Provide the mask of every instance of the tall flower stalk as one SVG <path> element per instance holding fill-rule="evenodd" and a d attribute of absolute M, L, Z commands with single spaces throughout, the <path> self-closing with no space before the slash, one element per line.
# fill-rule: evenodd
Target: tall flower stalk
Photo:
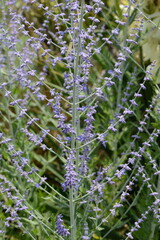
<path fill-rule="evenodd" d="M 84 0 L 82 0 L 81 3 L 80 9 L 80 13 L 78 13 L 79 20 L 78 21 L 78 25 L 79 30 L 78 33 L 78 37 L 77 35 L 77 31 L 75 31 L 75 28 L 72 16 L 71 19 L 71 26 L 73 30 L 73 38 L 78 39 L 78 45 L 77 47 L 73 40 L 73 51 L 75 56 L 74 57 L 74 62 L 73 83 L 73 95 L 72 116 L 72 126 L 74 130 L 74 132 L 71 137 L 71 148 L 75 155 L 75 162 L 74 159 L 72 160 L 76 167 L 76 172 L 78 172 L 79 162 L 79 150 L 77 149 L 79 146 L 78 141 L 76 140 L 78 135 L 79 135 L 80 126 L 80 122 L 78 109 L 79 101 L 79 84 L 77 80 L 79 74 L 79 77 L 81 74 L 79 70 L 79 64 L 81 63 L 80 52 L 82 51 L 81 36 L 82 31 L 83 27 L 84 6 Z M 73 187 L 73 186 L 69 189 L 70 209 L 70 214 L 71 234 L 71 240 L 77 239 L 76 238 L 76 217 L 75 213 L 76 209 L 75 199 L 77 195 L 76 191 Z"/>

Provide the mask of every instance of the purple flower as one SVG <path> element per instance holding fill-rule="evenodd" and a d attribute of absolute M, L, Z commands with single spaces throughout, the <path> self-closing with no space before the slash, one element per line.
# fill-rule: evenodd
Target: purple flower
<path fill-rule="evenodd" d="M 69 230 L 66 228 L 65 228 L 63 224 L 64 224 L 64 221 L 62 219 L 62 214 L 60 214 L 57 216 L 56 225 L 56 230 L 57 234 L 63 237 L 70 235 Z"/>
<path fill-rule="evenodd" d="M 112 34 L 117 35 L 118 35 L 120 30 L 117 28 L 116 28 L 112 30 Z"/>
<path fill-rule="evenodd" d="M 86 222 L 84 225 L 84 235 L 82 237 L 83 240 L 90 240 L 90 237 L 88 235 L 89 227 L 88 229 L 88 224 Z"/>
<path fill-rule="evenodd" d="M 131 233 L 130 232 L 126 234 L 129 239 L 134 239 Z"/>
<path fill-rule="evenodd" d="M 75 157 L 73 152 L 70 152 L 69 156 L 68 157 L 67 162 L 65 166 L 66 172 L 65 177 L 65 181 L 66 182 L 62 183 L 62 185 L 64 192 L 67 188 L 71 188 L 73 187 L 77 188 L 79 180 L 78 177 L 78 175 L 75 170 L 75 164 L 74 166 Z"/>

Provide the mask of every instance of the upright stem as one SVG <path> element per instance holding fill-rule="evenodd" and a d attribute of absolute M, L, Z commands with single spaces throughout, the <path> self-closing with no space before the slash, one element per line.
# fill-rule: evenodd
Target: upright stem
<path fill-rule="evenodd" d="M 77 47 L 73 45 L 76 56 L 74 62 L 73 87 L 73 97 L 72 116 L 72 126 L 74 130 L 75 133 L 72 134 L 71 139 L 71 148 L 75 155 L 76 161 L 75 159 L 76 172 L 78 171 L 79 161 L 79 149 L 77 149 L 79 145 L 78 140 L 77 142 L 76 138 L 79 134 L 80 124 L 79 125 L 80 120 L 79 117 L 79 113 L 77 109 L 78 108 L 79 96 L 79 85 L 76 80 L 77 76 L 79 73 L 78 64 L 79 66 L 80 60 L 81 43 L 81 39 L 80 35 L 83 27 L 84 4 L 84 0 L 82 0 L 81 3 L 81 9 L 79 27 L 78 45 Z M 74 187 L 71 187 L 69 192 L 70 208 L 70 219 L 71 231 L 71 235 L 70 239 L 72 240 L 76 240 L 77 239 L 76 234 L 76 225 L 75 212 L 76 206 L 74 200 L 77 194 L 73 188 Z M 71 25 L 74 30 L 74 24 L 72 18 L 71 20 Z M 76 31 L 73 36 L 76 37 Z M 74 37 L 73 39 L 74 42 Z"/>
<path fill-rule="evenodd" d="M 77 239 L 76 238 L 76 230 L 75 215 L 75 205 L 73 195 L 74 190 L 73 192 L 73 188 L 74 187 L 70 188 L 69 194 L 70 206 L 70 221 L 71 229 L 71 233 L 70 237 L 71 235 L 71 240 Z"/>

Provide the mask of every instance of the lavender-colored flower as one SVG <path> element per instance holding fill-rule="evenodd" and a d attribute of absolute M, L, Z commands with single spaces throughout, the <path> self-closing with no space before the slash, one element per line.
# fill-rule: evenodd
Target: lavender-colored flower
<path fill-rule="evenodd" d="M 73 188 L 71 187 L 77 188 L 78 186 L 79 178 L 78 180 L 78 175 L 75 170 L 75 164 L 74 166 L 75 156 L 73 152 L 70 152 L 70 153 L 68 157 L 67 162 L 65 166 L 66 172 L 65 177 L 65 181 L 66 182 L 62 183 L 62 186 L 64 191 L 68 188 Z"/>
<path fill-rule="evenodd" d="M 64 222 L 62 218 L 63 217 L 62 214 L 60 214 L 57 216 L 56 225 L 56 230 L 57 234 L 63 237 L 65 237 L 69 235 L 70 235 L 70 233 L 68 229 L 63 226 Z"/>
<path fill-rule="evenodd" d="M 88 233 L 89 235 L 88 230 L 89 232 L 88 224 L 86 222 L 84 225 L 84 233 L 82 237 L 83 240 L 90 240 L 90 236 L 89 238 Z"/>
<path fill-rule="evenodd" d="M 126 234 L 129 239 L 134 239 L 131 233 L 130 232 Z"/>

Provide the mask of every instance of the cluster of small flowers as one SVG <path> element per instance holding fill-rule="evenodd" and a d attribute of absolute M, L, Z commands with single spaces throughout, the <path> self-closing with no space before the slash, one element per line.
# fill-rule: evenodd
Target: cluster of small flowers
<path fill-rule="evenodd" d="M 78 178 L 78 174 L 75 170 L 75 164 L 74 166 L 75 160 L 75 154 L 74 152 L 70 152 L 69 156 L 68 157 L 67 162 L 65 167 L 66 171 L 65 177 L 65 181 L 62 185 L 62 186 L 64 190 L 64 192 L 67 188 L 71 188 L 73 187 L 77 189 L 78 189 L 78 184 L 79 180 Z"/>
<path fill-rule="evenodd" d="M 136 230 L 137 231 L 141 228 L 140 224 L 144 222 L 147 218 L 147 216 L 150 212 L 154 211 L 155 206 L 154 206 L 155 204 L 150 205 L 152 206 L 148 206 L 148 209 L 143 213 L 142 213 L 140 218 L 138 218 L 138 219 L 135 223 L 134 221 L 134 225 L 131 229 L 130 232 L 129 232 L 126 234 L 127 236 L 126 240 L 129 239 L 134 239 L 133 234 Z"/>
<path fill-rule="evenodd" d="M 59 235 L 64 237 L 70 235 L 69 230 L 66 228 L 65 228 L 63 224 L 64 222 L 62 218 L 62 216 L 60 213 L 57 217 L 56 224 L 56 230 Z"/>
<path fill-rule="evenodd" d="M 8 205 L 9 204 L 5 205 L 3 200 L 0 202 L 0 206 L 7 216 L 6 217 L 4 224 L 4 228 L 7 227 L 11 227 L 9 226 L 13 223 L 16 224 L 17 229 L 22 227 L 22 222 L 20 217 L 19 216 L 20 212 L 27 210 L 29 208 L 25 205 L 24 201 L 26 200 L 18 193 L 18 191 L 9 180 L 7 180 L 4 176 L 0 175 L 0 191 L 5 195 L 12 201 L 12 204 Z"/>

